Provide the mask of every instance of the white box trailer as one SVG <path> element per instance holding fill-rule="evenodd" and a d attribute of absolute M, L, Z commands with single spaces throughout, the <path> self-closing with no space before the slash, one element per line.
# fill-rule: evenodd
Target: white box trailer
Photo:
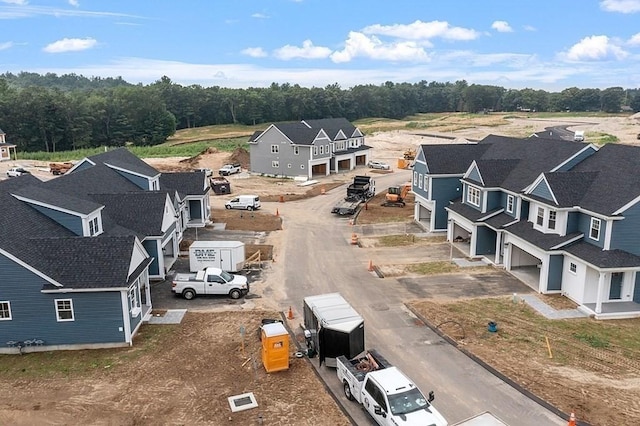
<path fill-rule="evenodd" d="M 338 292 L 313 296 L 304 297 L 304 328 L 310 332 L 315 351 L 318 353 L 320 366 L 324 361 L 327 367 L 337 367 L 336 357 L 343 355 L 350 359 L 355 357 L 365 350 L 364 320 Z"/>
<path fill-rule="evenodd" d="M 190 272 L 196 272 L 209 267 L 216 267 L 228 272 L 236 272 L 240 271 L 244 268 L 245 258 L 245 243 L 238 241 L 194 241 L 189 248 Z"/>

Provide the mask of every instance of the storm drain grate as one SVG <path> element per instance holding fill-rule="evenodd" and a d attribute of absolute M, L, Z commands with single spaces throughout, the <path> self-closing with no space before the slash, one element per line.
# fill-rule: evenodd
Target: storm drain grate
<path fill-rule="evenodd" d="M 229 404 L 232 412 L 236 412 L 258 407 L 258 405 L 253 392 L 228 397 Z"/>

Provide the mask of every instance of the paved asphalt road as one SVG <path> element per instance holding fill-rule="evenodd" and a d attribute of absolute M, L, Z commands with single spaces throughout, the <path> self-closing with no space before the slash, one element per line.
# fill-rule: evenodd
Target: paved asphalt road
<path fill-rule="evenodd" d="M 528 426 L 565 425 L 565 421 L 523 395 L 485 370 L 446 342 L 412 315 L 403 305 L 403 301 L 416 297 L 416 287 L 429 285 L 423 282 L 409 282 L 405 279 L 381 279 L 367 270 L 368 260 L 367 250 L 348 244 L 351 230 L 347 219 L 329 213 L 333 204 L 343 197 L 344 188 L 337 188 L 320 197 L 307 200 L 279 204 L 279 210 L 287 230 L 279 261 L 284 262 L 286 273 L 285 284 L 287 297 L 280 301 L 283 312 L 293 305 L 297 320 L 301 320 L 302 301 L 305 296 L 339 291 L 365 319 L 366 347 L 379 349 L 390 361 L 408 374 L 424 392 L 434 390 L 436 394 L 435 406 L 452 424 L 487 410 L 511 425 Z M 345 400 L 334 370 L 323 366 L 318 371 L 359 425 L 371 424 L 371 419 L 354 403 Z M 392 174 L 375 178 L 379 192 L 391 185 L 402 183 L 410 178 L 410 171 L 397 171 Z M 425 287 L 419 290 L 428 296 L 436 287 Z M 312 362 L 317 368 L 317 358 Z"/>

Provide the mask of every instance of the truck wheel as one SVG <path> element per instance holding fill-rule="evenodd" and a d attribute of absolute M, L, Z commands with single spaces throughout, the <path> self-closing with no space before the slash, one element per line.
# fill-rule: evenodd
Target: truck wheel
<path fill-rule="evenodd" d="M 185 299 L 188 300 L 192 300 L 196 295 L 195 291 L 191 289 L 186 289 L 188 290 L 184 290 L 182 294 Z"/>
<path fill-rule="evenodd" d="M 229 296 L 233 299 L 239 299 L 241 296 L 242 295 L 240 291 L 236 289 L 234 289 L 230 291 Z"/>
<path fill-rule="evenodd" d="M 250 211 L 254 210 L 253 209 L 253 207 L 251 206 L 247 206 L 247 210 Z"/>
<path fill-rule="evenodd" d="M 227 210 L 231 209 L 231 206 L 229 205 L 225 205 L 225 207 Z"/>
<path fill-rule="evenodd" d="M 355 399 L 354 398 L 351 392 L 349 383 L 345 380 L 343 385 L 344 393 L 347 399 L 351 401 Z"/>

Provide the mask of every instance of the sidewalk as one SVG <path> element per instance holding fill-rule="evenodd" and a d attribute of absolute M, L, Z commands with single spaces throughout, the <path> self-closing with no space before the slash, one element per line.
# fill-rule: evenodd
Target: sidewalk
<path fill-rule="evenodd" d="M 543 302 L 535 295 L 521 295 L 519 297 L 535 310 L 544 316 L 549 319 L 559 319 L 582 318 L 589 316 L 577 309 L 557 310 Z"/>

